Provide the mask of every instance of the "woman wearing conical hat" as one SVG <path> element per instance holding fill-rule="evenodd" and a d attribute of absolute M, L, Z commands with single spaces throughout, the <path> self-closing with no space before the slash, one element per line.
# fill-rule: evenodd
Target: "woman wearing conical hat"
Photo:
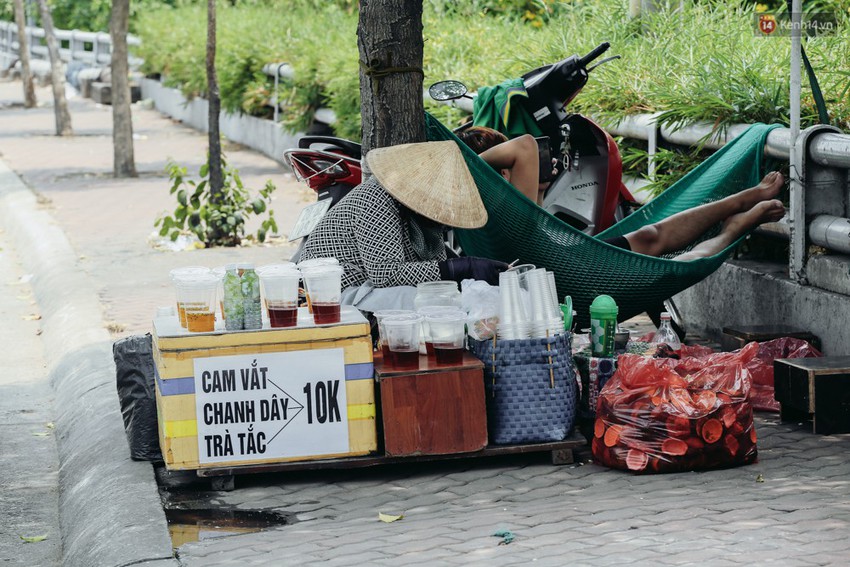
<path fill-rule="evenodd" d="M 446 228 L 479 228 L 487 222 L 487 214 L 471 175 L 455 142 L 445 141 L 401 145 L 374 149 L 368 153 L 367 160 L 373 175 L 354 189 L 325 215 L 310 235 L 300 258 L 335 257 L 344 269 L 343 289 L 368 284 L 375 288 L 416 285 L 424 281 L 478 279 L 496 285 L 499 273 L 507 267 L 504 263 L 482 258 L 448 258 L 444 241 Z"/>

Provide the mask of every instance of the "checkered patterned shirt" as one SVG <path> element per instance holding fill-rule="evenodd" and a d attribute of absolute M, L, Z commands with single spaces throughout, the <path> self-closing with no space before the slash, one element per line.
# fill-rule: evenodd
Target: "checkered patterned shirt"
<path fill-rule="evenodd" d="M 437 259 L 423 261 L 416 255 L 410 241 L 405 219 L 401 215 L 399 203 L 388 194 L 373 177 L 358 186 L 329 210 L 310 235 L 301 256 L 302 260 L 321 257 L 335 257 L 344 269 L 342 284 L 343 289 L 360 285 L 369 280 L 377 288 L 417 284 L 426 281 L 440 280 L 438 261 L 446 259 L 444 249 Z"/>

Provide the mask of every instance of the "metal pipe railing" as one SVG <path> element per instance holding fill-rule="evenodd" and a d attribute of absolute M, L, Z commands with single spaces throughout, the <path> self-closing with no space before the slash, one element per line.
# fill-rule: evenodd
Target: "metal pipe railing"
<path fill-rule="evenodd" d="M 57 40 L 60 44 L 60 58 L 65 62 L 78 61 L 93 65 L 110 64 L 111 60 L 111 39 L 109 34 L 104 32 L 92 32 L 56 29 L 55 32 Z M 17 56 L 20 48 L 18 40 L 18 30 L 15 22 L 0 21 L 0 53 Z M 49 55 L 46 46 L 41 44 L 45 37 L 44 29 L 27 26 L 26 31 L 30 54 L 41 59 L 48 59 Z M 141 45 L 141 40 L 136 36 L 128 35 L 127 41 L 129 46 L 136 46 Z M 130 65 L 136 67 L 142 63 L 142 59 L 130 56 L 129 61 Z M 86 48 L 91 45 L 91 49 Z"/>

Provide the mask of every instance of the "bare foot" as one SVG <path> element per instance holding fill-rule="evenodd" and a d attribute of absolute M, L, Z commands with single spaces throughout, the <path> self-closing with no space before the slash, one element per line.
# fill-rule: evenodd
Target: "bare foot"
<path fill-rule="evenodd" d="M 739 212 L 743 213 L 747 212 L 758 203 L 764 201 L 775 198 L 779 192 L 784 183 L 784 176 L 778 172 L 770 172 L 754 187 L 741 191 L 730 198 L 737 200 L 739 207 Z"/>
<path fill-rule="evenodd" d="M 773 199 L 769 200 L 764 200 L 756 204 L 747 211 L 733 215 L 724 222 L 722 232 L 728 232 L 732 235 L 734 239 L 753 227 L 768 222 L 776 222 L 785 216 L 785 208 L 779 200 Z M 782 178 L 781 174 L 778 174 L 780 179 Z"/>
<path fill-rule="evenodd" d="M 750 229 L 765 222 L 774 222 L 780 220 L 785 214 L 785 209 L 779 200 L 772 199 L 759 202 L 747 211 L 730 216 L 724 223 L 721 232 L 715 237 L 700 243 L 691 250 L 674 258 L 680 261 L 688 261 L 711 256 L 720 252 L 736 240 Z"/>

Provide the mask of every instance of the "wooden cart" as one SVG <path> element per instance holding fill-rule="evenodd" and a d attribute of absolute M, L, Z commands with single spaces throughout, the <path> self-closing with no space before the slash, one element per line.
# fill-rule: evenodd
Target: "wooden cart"
<path fill-rule="evenodd" d="M 209 477 L 215 490 L 233 489 L 235 475 L 277 471 L 366 467 L 395 463 L 479 457 L 549 451 L 554 465 L 574 462 L 573 450 L 587 443 L 579 434 L 560 442 L 505 446 L 488 446 L 482 363 L 468 353 L 458 365 L 439 365 L 423 356 L 417 371 L 400 371 L 384 366 L 379 356 L 374 358 L 368 322 L 355 308 L 343 308 L 340 324 L 314 326 L 306 312 L 299 313 L 299 327 L 236 332 L 188 333 L 181 329 L 175 317 L 155 320 L 153 342 L 157 374 L 156 389 L 160 443 L 168 470 L 194 470 L 199 477 Z"/>

